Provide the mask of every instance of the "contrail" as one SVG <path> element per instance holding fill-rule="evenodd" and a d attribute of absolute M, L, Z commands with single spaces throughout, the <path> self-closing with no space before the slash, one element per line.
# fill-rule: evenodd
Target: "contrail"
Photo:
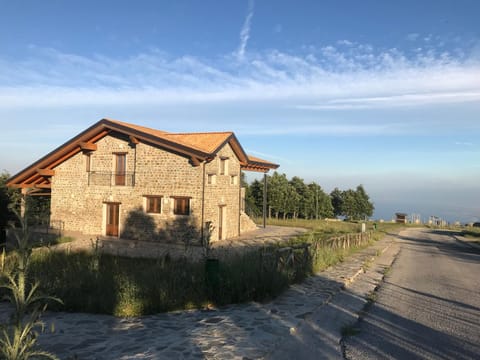
<path fill-rule="evenodd" d="M 240 43 L 238 48 L 237 55 L 238 59 L 243 59 L 245 54 L 247 43 L 250 36 L 251 20 L 253 16 L 254 5 L 254 1 L 253 0 L 249 0 L 248 7 L 248 11 L 247 16 L 241 30 L 240 35 Z"/>

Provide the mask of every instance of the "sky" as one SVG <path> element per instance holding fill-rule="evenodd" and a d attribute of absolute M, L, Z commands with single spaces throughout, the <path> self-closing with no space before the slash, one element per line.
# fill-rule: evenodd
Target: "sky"
<path fill-rule="evenodd" d="M 102 118 L 110 118 L 173 132 L 214 131 L 234 131 L 246 152 L 280 164 L 279 172 L 319 183 L 327 193 L 334 188 L 349 189 L 362 183 L 376 207 L 374 218 L 390 220 L 395 212 L 418 213 L 424 221 L 434 215 L 450 221 L 480 221 L 480 47 L 479 0 L 405 0 L 401 1 L 347 0 L 298 1 L 276 0 L 239 1 L 228 0 L 124 1 L 0 0 L 0 169 L 13 175 Z"/>

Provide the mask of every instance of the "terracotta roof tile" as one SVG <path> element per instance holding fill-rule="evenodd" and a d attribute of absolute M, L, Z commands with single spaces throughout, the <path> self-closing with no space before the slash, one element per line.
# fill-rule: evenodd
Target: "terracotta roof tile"
<path fill-rule="evenodd" d="M 122 126 L 131 128 L 132 129 L 160 137 L 163 137 L 164 134 L 168 134 L 167 132 L 142 126 L 137 125 L 120 121 L 106 118 L 104 119 Z"/>
<path fill-rule="evenodd" d="M 116 124 L 136 130 L 163 139 L 211 154 L 215 152 L 233 133 L 231 132 L 219 132 L 197 133 L 171 133 L 146 127 L 120 121 L 111 119 L 104 119 Z"/>
<path fill-rule="evenodd" d="M 231 132 L 212 132 L 208 133 L 170 133 L 165 136 L 168 139 L 178 142 L 190 145 L 201 150 L 211 154 L 213 153 L 228 140 L 233 133 Z"/>
<path fill-rule="evenodd" d="M 188 133 L 171 133 L 146 127 L 111 119 L 104 119 L 106 120 L 119 125 L 129 128 L 175 143 L 210 154 L 214 154 L 219 148 L 233 136 L 233 132 L 210 132 Z M 249 162 L 257 163 L 257 166 L 278 167 L 278 165 L 263 159 L 249 155 L 247 155 Z"/>

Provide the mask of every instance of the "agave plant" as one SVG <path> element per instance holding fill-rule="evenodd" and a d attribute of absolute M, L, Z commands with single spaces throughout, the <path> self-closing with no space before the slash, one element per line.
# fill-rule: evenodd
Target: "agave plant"
<path fill-rule="evenodd" d="M 28 284 L 27 280 L 28 268 L 32 251 L 29 240 L 30 235 L 27 226 L 27 221 L 23 218 L 19 217 L 21 225 L 20 231 L 13 231 L 17 242 L 15 264 L 12 271 L 7 271 L 5 265 L 5 252 L 2 253 L 0 264 L 0 288 L 7 290 L 2 299 L 10 302 L 13 307 L 13 312 L 8 323 L 0 325 L 0 359 L 15 360 L 37 359 L 41 358 L 48 359 L 58 359 L 54 354 L 38 349 L 37 342 L 38 335 L 45 331 L 45 325 L 41 320 L 41 315 L 45 312 L 48 301 L 63 302 L 54 296 L 46 296 L 39 293 L 40 283 Z"/>

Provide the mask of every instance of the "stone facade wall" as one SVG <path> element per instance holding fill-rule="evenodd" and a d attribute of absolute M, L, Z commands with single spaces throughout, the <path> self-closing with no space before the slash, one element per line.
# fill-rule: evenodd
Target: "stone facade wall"
<path fill-rule="evenodd" d="M 258 229 L 258 227 L 256 223 L 245 213 L 242 211 L 241 210 L 240 221 L 240 232 L 243 233 L 253 231 Z"/>
<path fill-rule="evenodd" d="M 219 240 L 219 222 L 221 206 L 225 215 L 222 228 L 222 239 L 234 237 L 240 235 L 240 212 L 239 208 L 240 204 L 240 164 L 229 144 L 226 144 L 217 154 L 216 158 L 205 166 L 206 179 L 205 194 L 205 221 L 211 221 L 213 228 L 211 235 L 211 241 Z M 226 163 L 225 174 L 221 174 L 221 163 L 222 157 Z M 209 185 L 208 176 L 213 177 L 213 181 Z"/>
<path fill-rule="evenodd" d="M 240 164 L 230 145 L 226 144 L 211 162 L 194 167 L 188 158 L 156 146 L 141 142 L 136 145 L 130 143 L 128 137 L 121 134 L 111 133 L 96 143 L 98 149 L 90 153 L 90 172 L 86 169 L 87 155 L 78 153 L 55 168 L 55 174 L 52 179 L 51 220 L 63 220 L 65 231 L 78 231 L 88 235 L 106 235 L 106 203 L 119 203 L 119 225 L 121 234 L 144 240 L 164 239 L 170 240 L 187 236 L 199 238 L 202 219 L 202 198 L 205 198 L 203 209 L 203 224 L 211 223 L 211 241 L 219 240 L 219 218 L 220 208 L 224 207 L 223 233 L 222 238 L 230 238 L 240 235 Z M 115 153 L 126 153 L 126 186 L 114 185 Z M 190 215 L 173 215 L 174 197 L 190 197 Z M 161 196 L 161 214 L 152 214 L 146 212 L 147 196 Z M 227 163 L 225 174 L 221 175 L 220 168 L 222 161 Z"/>

